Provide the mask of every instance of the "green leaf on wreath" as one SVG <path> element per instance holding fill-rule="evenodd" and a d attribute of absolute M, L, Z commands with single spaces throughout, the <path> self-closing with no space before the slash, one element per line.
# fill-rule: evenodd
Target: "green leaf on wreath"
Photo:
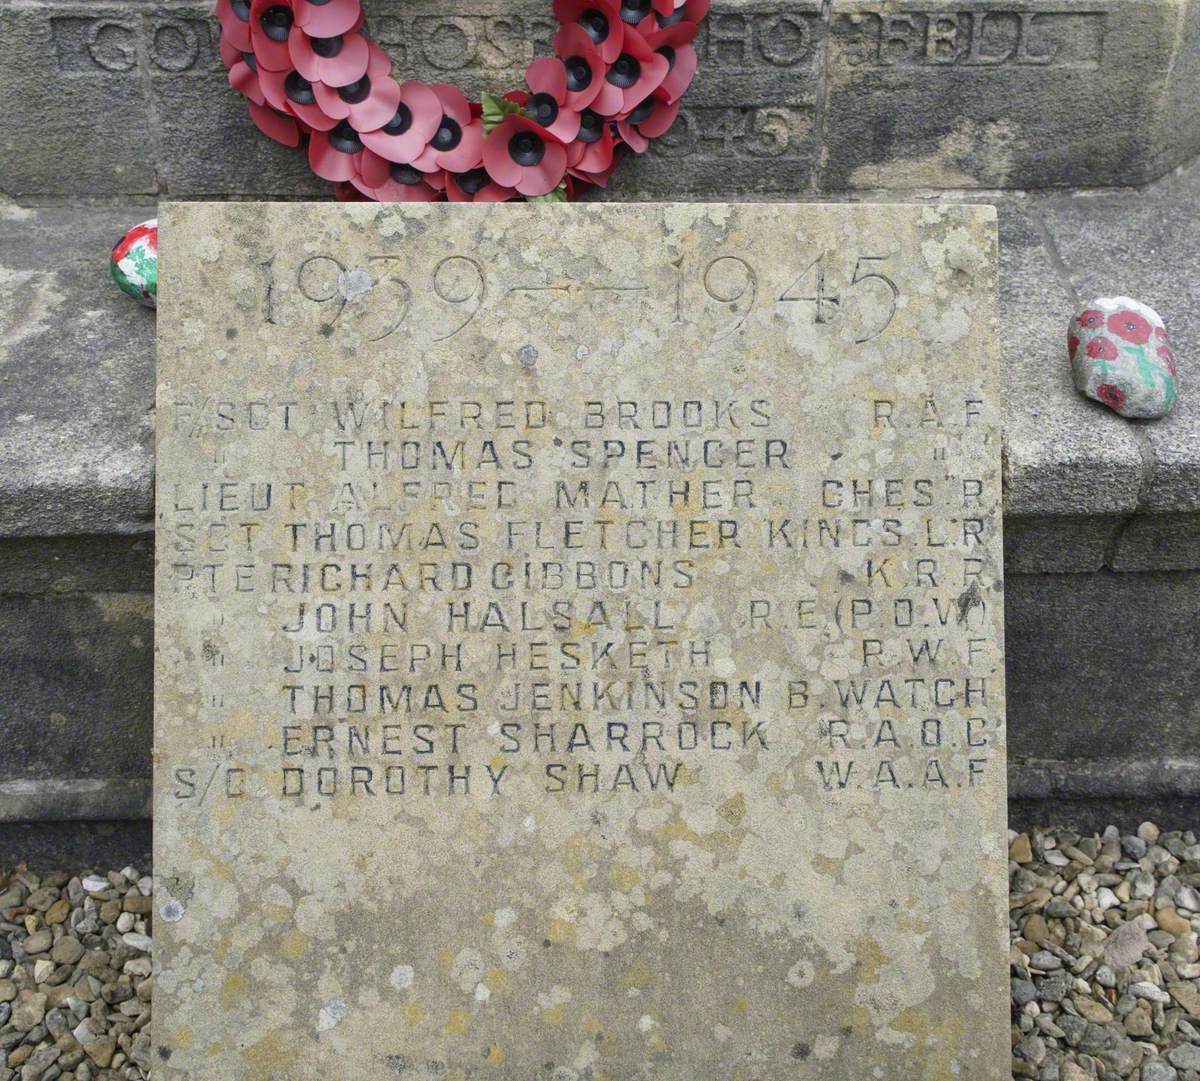
<path fill-rule="evenodd" d="M 538 196 L 527 197 L 527 202 L 555 202 L 566 201 L 567 197 L 566 190 L 566 182 L 565 178 L 554 190 L 546 194 Z"/>
<path fill-rule="evenodd" d="M 481 98 L 483 127 L 485 134 L 489 134 L 503 122 L 505 118 L 519 112 L 521 107 L 518 103 L 486 93 L 482 93 Z"/>

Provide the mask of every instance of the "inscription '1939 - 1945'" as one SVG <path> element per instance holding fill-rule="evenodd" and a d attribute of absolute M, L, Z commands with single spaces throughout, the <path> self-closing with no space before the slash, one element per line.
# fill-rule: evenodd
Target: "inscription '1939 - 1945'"
<path fill-rule="evenodd" d="M 575 302 L 575 297 L 623 302 L 639 295 L 671 312 L 671 325 L 683 325 L 696 303 L 725 313 L 713 324 L 712 339 L 716 343 L 738 332 L 763 301 L 804 314 L 799 317 L 817 328 L 837 323 L 848 313 L 855 329 L 854 343 L 863 345 L 884 333 L 894 318 L 902 292 L 885 270 L 890 254 L 857 255 L 847 280 L 835 284 L 827 265 L 828 253 L 823 251 L 801 265 L 778 295 L 761 296 L 759 272 L 746 255 L 718 253 L 691 267 L 681 257 L 670 264 L 671 278 L 666 286 L 635 277 L 585 281 L 567 276 L 544 282 L 497 281 L 473 256 L 453 254 L 439 260 L 421 291 L 422 309 L 419 318 L 440 328 L 430 337 L 433 342 L 448 341 L 463 331 L 487 308 L 490 315 L 527 316 L 547 309 L 557 300 Z M 274 256 L 261 264 L 264 279 L 262 309 L 264 323 L 276 324 L 281 297 L 279 275 L 309 303 L 319 308 L 320 333 L 328 337 L 342 318 L 358 320 L 365 341 L 375 343 L 394 335 L 413 314 L 415 295 L 400 256 L 368 255 L 365 267 L 351 268 L 331 254 L 310 255 L 292 269 L 281 271 Z M 865 310 L 860 303 L 865 300 L 875 302 Z M 523 355 L 522 363 L 532 363 L 535 358 Z"/>

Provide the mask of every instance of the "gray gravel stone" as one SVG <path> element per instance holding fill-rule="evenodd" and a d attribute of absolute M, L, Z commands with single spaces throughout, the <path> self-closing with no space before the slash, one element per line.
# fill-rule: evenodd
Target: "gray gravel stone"
<path fill-rule="evenodd" d="M 1012 982 L 1012 999 L 1019 1006 L 1023 1006 L 1037 998 L 1037 989 L 1032 981 L 1018 978 L 1014 978 Z"/>
<path fill-rule="evenodd" d="M 1141 1075 L 1142 1081 L 1177 1081 L 1178 1074 L 1175 1068 L 1160 1059 L 1154 1059 L 1143 1064 Z"/>
<path fill-rule="evenodd" d="M 1178 1069 L 1190 1071 L 1200 1071 L 1200 1048 L 1193 1044 L 1187 1043 L 1173 1048 L 1167 1055 L 1169 1062 Z"/>

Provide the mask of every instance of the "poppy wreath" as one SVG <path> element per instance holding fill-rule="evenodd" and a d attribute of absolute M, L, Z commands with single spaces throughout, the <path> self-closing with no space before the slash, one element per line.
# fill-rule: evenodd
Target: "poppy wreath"
<path fill-rule="evenodd" d="M 585 185 L 606 186 L 620 145 L 639 153 L 671 127 L 698 64 L 693 42 L 710 0 L 553 0 L 553 11 L 561 26 L 553 41 L 554 56 L 536 59 L 525 71 L 525 88 L 471 102 L 453 84 L 394 80 L 389 54 L 366 35 L 361 0 L 217 0 L 221 54 L 232 87 L 248 99 L 251 119 L 266 136 L 293 148 L 307 140 L 308 161 L 315 174 L 333 183 L 338 199 L 388 202 L 554 200 L 570 199 Z"/>

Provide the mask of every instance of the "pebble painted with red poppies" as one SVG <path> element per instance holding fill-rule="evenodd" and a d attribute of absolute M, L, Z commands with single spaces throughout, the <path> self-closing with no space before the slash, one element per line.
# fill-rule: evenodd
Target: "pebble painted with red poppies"
<path fill-rule="evenodd" d="M 1071 320 L 1068 332 L 1068 347 L 1075 384 L 1080 392 L 1128 418 L 1149 419 L 1165 416 L 1174 405 L 1178 391 L 1176 361 L 1164 323 L 1152 308 L 1128 297 L 1094 299 Z"/>

